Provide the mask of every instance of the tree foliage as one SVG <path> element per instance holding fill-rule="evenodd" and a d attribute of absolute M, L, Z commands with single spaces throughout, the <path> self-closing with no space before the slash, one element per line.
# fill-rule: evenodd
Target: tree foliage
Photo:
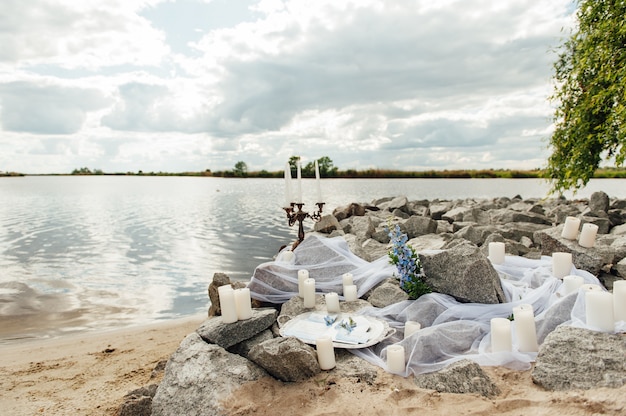
<path fill-rule="evenodd" d="M 234 176 L 242 177 L 246 177 L 248 172 L 248 168 L 246 163 L 243 161 L 238 161 L 235 165 L 233 171 Z"/>
<path fill-rule="evenodd" d="M 626 154 L 626 25 L 626 0 L 578 0 L 579 6 L 577 13 L 578 27 L 561 47 L 558 59 L 554 66 L 555 91 L 552 99 L 557 105 L 554 115 L 555 130 L 550 140 L 552 150 L 545 176 L 552 181 L 552 191 L 560 193 L 569 189 L 577 190 L 586 184 L 604 159 L 613 160 L 616 166 L 623 166 Z"/>

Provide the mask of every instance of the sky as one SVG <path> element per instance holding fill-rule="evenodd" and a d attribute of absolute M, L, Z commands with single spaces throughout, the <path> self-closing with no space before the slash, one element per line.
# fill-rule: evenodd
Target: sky
<path fill-rule="evenodd" d="M 1 0 L 0 31 L 0 170 L 34 174 L 67 173 L 82 166 L 107 172 L 176 172 L 232 169 L 239 160 L 245 162 L 249 171 L 280 171 L 291 156 L 299 155 L 305 163 L 327 155 L 339 169 L 395 169 L 415 171 L 453 169 L 531 169 L 544 167 L 549 154 L 548 141 L 553 128 L 552 75 L 558 49 L 574 25 L 572 0 L 385 0 Z"/>

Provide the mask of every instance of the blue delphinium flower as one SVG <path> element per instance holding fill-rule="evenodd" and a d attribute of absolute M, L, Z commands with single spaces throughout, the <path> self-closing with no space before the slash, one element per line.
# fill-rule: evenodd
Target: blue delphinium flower
<path fill-rule="evenodd" d="M 388 227 L 388 232 L 391 242 L 391 248 L 389 252 L 390 263 L 396 266 L 400 283 L 400 287 L 411 296 L 414 300 L 423 294 L 431 292 L 430 288 L 421 280 L 421 266 L 417 254 L 411 245 L 409 244 L 407 235 L 401 232 L 399 225 L 396 224 L 395 227 Z"/>

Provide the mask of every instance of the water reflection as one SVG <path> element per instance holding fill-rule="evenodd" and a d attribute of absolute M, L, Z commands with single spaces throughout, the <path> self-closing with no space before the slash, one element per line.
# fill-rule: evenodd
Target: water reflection
<path fill-rule="evenodd" d="M 0 268 L 0 332 L 0 338 L 41 336 L 72 331 L 133 324 L 197 313 L 205 313 L 208 307 L 207 287 L 214 272 L 225 272 L 235 279 L 248 280 L 257 264 L 271 260 L 281 246 L 295 239 L 297 230 L 287 226 L 282 204 L 283 180 L 156 177 L 26 177 L 0 179 Z M 546 196 L 547 184 L 535 180 L 328 180 L 324 182 L 325 212 L 331 212 L 336 206 L 356 201 L 369 202 L 376 198 L 403 194 L 412 199 L 449 199 L 522 195 L 526 198 Z M 585 197 L 595 190 L 603 189 L 612 196 L 624 198 L 623 180 L 594 182 L 578 196 Z M 305 202 L 310 204 L 314 196 L 313 181 L 305 181 Z"/>

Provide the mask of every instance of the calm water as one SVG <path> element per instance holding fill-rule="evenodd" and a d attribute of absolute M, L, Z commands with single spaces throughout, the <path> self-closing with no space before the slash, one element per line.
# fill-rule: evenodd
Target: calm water
<path fill-rule="evenodd" d="M 172 177 L 47 177 L 0 178 L 0 331 L 0 340 L 56 335 L 69 332 L 131 325 L 205 312 L 208 307 L 207 287 L 214 272 L 225 272 L 235 279 L 248 279 L 258 264 L 271 260 L 279 248 L 295 238 L 296 229 L 287 226 L 282 209 L 284 182 L 277 179 L 239 179 Z M 548 185 L 540 180 L 459 179 L 353 180 L 334 179 L 321 181 L 328 211 L 351 202 L 367 202 L 385 196 L 405 195 L 411 199 L 434 199 L 485 198 L 520 195 L 525 198 L 546 196 Z M 607 192 L 611 197 L 626 198 L 626 180 L 595 180 L 575 197 L 585 198 L 598 189 Z M 314 196 L 313 180 L 304 180 L 304 202 L 310 204 Z"/>

